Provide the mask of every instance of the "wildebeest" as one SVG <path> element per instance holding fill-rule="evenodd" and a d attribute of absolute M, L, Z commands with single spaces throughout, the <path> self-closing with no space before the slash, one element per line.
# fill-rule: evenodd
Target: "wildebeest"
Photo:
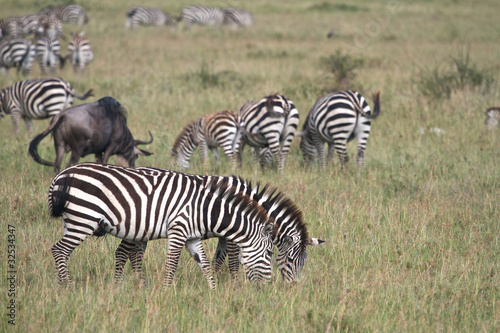
<path fill-rule="evenodd" d="M 37 163 L 49 166 L 53 166 L 56 173 L 60 172 L 60 166 L 64 153 L 71 151 L 71 156 L 67 167 L 77 164 L 80 158 L 90 154 L 94 154 L 98 162 L 106 163 L 111 155 L 116 155 L 122 160 L 118 163 L 131 167 L 135 167 L 135 160 L 139 155 L 148 156 L 152 153 L 136 148 L 140 144 L 150 144 L 154 140 L 150 131 L 150 141 L 135 140 L 126 124 L 126 109 L 112 97 L 104 97 L 96 102 L 84 104 L 70 108 L 56 115 L 47 129 L 32 140 L 29 146 L 29 153 Z M 38 143 L 51 132 L 53 132 L 56 160 L 52 163 L 41 159 L 37 151 Z"/>

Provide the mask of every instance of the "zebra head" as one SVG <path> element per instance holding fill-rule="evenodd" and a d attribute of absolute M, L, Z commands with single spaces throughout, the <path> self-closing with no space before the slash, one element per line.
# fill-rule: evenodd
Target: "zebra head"
<path fill-rule="evenodd" d="M 198 129 L 200 121 L 195 121 L 185 126 L 177 137 L 171 150 L 171 156 L 175 158 L 177 163 L 180 168 L 188 169 L 190 165 L 189 161 L 191 156 L 199 143 L 198 137 L 199 129 Z"/>
<path fill-rule="evenodd" d="M 303 130 L 299 132 L 296 132 L 295 136 L 301 137 L 300 145 L 299 145 L 303 155 L 306 165 L 311 165 L 309 164 L 314 163 L 317 158 L 317 150 L 312 138 L 310 131 L 308 129 L 307 122 L 307 118 L 304 124 Z"/>
<path fill-rule="evenodd" d="M 272 273 L 271 262 L 274 246 L 272 237 L 274 228 L 274 222 L 268 220 L 268 222 L 258 224 L 257 231 L 258 239 L 254 242 L 248 243 L 241 247 L 240 260 L 248 279 L 252 282 L 258 282 L 270 280 Z M 266 214 L 262 213 L 265 219 L 267 218 Z"/>

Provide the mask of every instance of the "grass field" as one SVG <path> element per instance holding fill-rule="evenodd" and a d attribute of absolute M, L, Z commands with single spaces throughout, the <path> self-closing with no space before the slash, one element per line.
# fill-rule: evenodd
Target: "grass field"
<path fill-rule="evenodd" d="M 500 331 L 500 130 L 484 133 L 484 108 L 500 104 L 498 88 L 500 63 L 500 3 L 496 1 L 363 1 L 235 1 L 231 2 L 199 1 L 203 5 L 243 7 L 254 13 L 255 25 L 247 30 L 195 27 L 190 31 L 140 27 L 133 31 L 124 30 L 126 12 L 136 1 L 85 1 L 90 22 L 83 28 L 94 49 L 95 59 L 82 77 L 74 75 L 70 66 L 56 74 L 68 80 L 80 94 L 92 87 L 96 91 L 93 100 L 112 95 L 128 109 L 128 125 L 136 138 L 147 139 L 150 129 L 155 141 L 145 148 L 155 154 L 137 159 L 137 165 L 176 169 L 169 150 L 184 124 L 205 114 L 228 109 L 235 110 L 243 103 L 278 91 L 293 100 L 299 111 L 302 123 L 316 99 L 335 89 L 338 82 L 322 61 L 335 53 L 362 60 L 346 84 L 370 99 L 372 92 L 381 91 L 381 115 L 372 124 L 363 173 L 356 177 L 353 142 L 349 148 L 351 162 L 343 174 L 337 159 L 323 171 L 305 167 L 296 138 L 282 178 L 275 169 L 263 171 L 252 165 L 248 148 L 240 176 L 272 185 L 287 193 L 303 211 L 310 235 L 327 241 L 310 250 L 300 283 L 286 286 L 278 275 L 269 284 L 257 285 L 246 282 L 232 283 L 227 267 L 217 278 L 217 291 L 210 291 L 195 262 L 183 252 L 173 287 L 161 292 L 167 241 L 150 242 L 145 259 L 147 287 L 142 288 L 127 265 L 124 285 L 113 284 L 114 251 L 120 240 L 111 236 L 89 239 L 74 251 L 68 263 L 75 285 L 67 289 L 56 284 L 54 262 L 50 249 L 63 235 L 62 222 L 48 217 L 46 195 L 54 170 L 34 163 L 26 152 L 30 141 L 23 127 L 20 139 L 15 139 L 11 119 L 0 120 L 0 192 L 1 314 L 0 331 L 85 332 L 333 332 L 337 331 L 492 332 Z M 490 84 L 469 84 L 472 79 L 455 87 L 443 76 L 462 77 L 452 71 L 457 62 L 463 64 L 467 51 L 470 57 L 464 73 L 484 75 Z M 32 14 L 49 1 L 5 1 L 0 16 Z M 198 152 L 194 155 L 190 173 L 226 175 L 234 173 L 228 160 L 204 169 Z M 10 294 L 7 251 L 11 238 L 15 238 L 15 296 Z M 190 1 L 150 1 L 143 3 L 177 15 Z M 55 157 L 49 136 L 39 147 L 40 155 L 49 161 Z M 0 87 L 9 86 L 22 78 L 12 70 L 0 79 Z M 423 92 L 451 86 L 449 96 L 434 97 Z M 15 302 L 15 327 L 8 323 L 11 301 Z M 213 256 L 216 240 L 205 241 L 207 255 Z M 46 129 L 47 121 L 34 121 L 36 134 Z M 41 76 L 36 63 L 29 78 Z M 65 33 L 77 31 L 76 26 L 64 25 Z"/>

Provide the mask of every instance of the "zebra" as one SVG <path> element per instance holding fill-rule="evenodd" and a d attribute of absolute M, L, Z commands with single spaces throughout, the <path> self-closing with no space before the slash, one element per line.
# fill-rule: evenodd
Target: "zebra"
<path fill-rule="evenodd" d="M 157 8 L 153 8 L 138 6 L 139 7 L 134 7 L 129 10 L 126 15 L 127 15 L 126 27 L 132 29 L 136 29 L 137 25 L 150 26 L 164 26 L 162 25 L 176 26 L 177 22 L 182 18 L 180 17 L 174 17 Z"/>
<path fill-rule="evenodd" d="M 86 23 L 88 22 L 88 18 L 86 12 L 80 5 L 72 4 L 71 5 L 49 6 L 43 8 L 37 13 L 40 15 L 44 15 L 53 16 L 62 22 L 67 23 L 72 23 L 77 24 L 78 27 L 82 27 Z"/>
<path fill-rule="evenodd" d="M 183 246 L 185 246 L 199 266 L 211 289 L 215 289 L 215 282 L 201 242 L 204 238 L 223 237 L 237 244 L 241 252 L 241 260 L 250 281 L 270 280 L 271 276 L 272 234 L 274 226 L 262 207 L 245 195 L 239 193 L 226 182 L 212 182 L 203 187 L 186 174 L 154 168 L 145 168 L 135 169 L 95 163 L 83 163 L 64 170 L 54 178 L 49 188 L 48 201 L 49 212 L 52 217 L 62 217 L 64 225 L 64 236 L 52 248 L 59 283 L 65 284 L 71 281 L 67 268 L 67 261 L 72 251 L 90 235 L 102 236 L 107 233 L 132 243 L 142 243 L 146 241 L 164 238 L 168 238 L 166 269 L 163 286 L 171 286 Z"/>
<path fill-rule="evenodd" d="M 242 27 L 250 27 L 253 23 L 253 18 L 252 14 L 248 11 L 243 9 L 230 8 L 226 8 L 222 11 L 224 12 L 224 17 L 223 24 L 227 26 L 235 28 Z"/>
<path fill-rule="evenodd" d="M 33 34 L 37 34 L 36 33 L 40 25 L 40 16 L 36 14 L 32 14 L 34 15 L 28 15 L 19 17 L 19 21 L 22 28 L 22 33 L 24 36 Z"/>
<path fill-rule="evenodd" d="M 0 71 L 5 74 L 9 68 L 13 67 L 17 67 L 18 71 L 22 70 L 23 75 L 29 75 L 35 56 L 35 48 L 31 41 L 26 39 L 18 38 L 5 40 L 0 42 Z"/>
<path fill-rule="evenodd" d="M 176 139 L 170 154 L 176 158 L 178 165 L 182 168 L 188 169 L 190 158 L 197 146 L 201 147 L 200 148 L 202 159 L 204 165 L 208 164 L 208 148 L 210 148 L 214 154 L 216 161 L 219 162 L 218 146 L 222 147 L 227 158 L 235 164 L 235 153 L 238 149 L 241 133 L 238 129 L 239 126 L 237 114 L 232 111 L 227 110 L 199 117 L 201 118 L 185 126 Z"/>
<path fill-rule="evenodd" d="M 65 59 L 69 59 L 73 67 L 75 73 L 83 74 L 87 65 L 92 62 L 94 58 L 94 54 L 89 42 L 89 40 L 85 37 L 85 33 L 81 32 L 80 34 L 74 34 L 72 39 L 68 45 L 68 53 Z"/>
<path fill-rule="evenodd" d="M 33 129 L 32 119 L 42 119 L 52 117 L 73 104 L 74 96 L 83 101 L 92 95 L 92 89 L 82 96 L 76 95 L 74 90 L 70 84 L 61 78 L 56 77 L 52 78 L 20 81 L 9 87 L 0 90 L 0 118 L 7 114 L 11 114 L 14 127 L 15 136 L 19 138 L 20 132 L 20 119 L 24 119 L 29 137 Z"/>
<path fill-rule="evenodd" d="M 35 37 L 39 39 L 45 37 L 56 39 L 58 39 L 63 36 L 63 27 L 61 21 L 57 17 L 50 15 L 44 15 L 40 17 L 39 24 L 35 33 Z"/>
<path fill-rule="evenodd" d="M 249 101 L 243 104 L 238 111 L 240 118 L 240 124 L 245 130 L 242 134 L 242 138 L 239 149 L 237 153 L 238 162 L 241 163 L 244 145 L 247 144 L 254 148 L 256 152 L 255 156 L 266 156 L 259 151 L 268 147 L 278 162 L 278 174 L 283 174 L 287 156 L 299 122 L 299 114 L 293 102 L 282 95 L 278 94 L 274 94 L 263 98 L 258 102 Z M 261 159 L 261 166 L 265 165 L 263 159 Z"/>
<path fill-rule="evenodd" d="M 15 16 L 11 16 L 4 19 L 0 20 L 0 40 L 5 40 L 15 38 L 20 38 L 24 37 L 22 22 L 20 21 L 19 17 Z"/>
<path fill-rule="evenodd" d="M 48 66 L 51 73 L 54 73 L 57 65 L 61 62 L 61 68 L 64 64 L 64 58 L 61 57 L 60 52 L 60 45 L 59 40 L 47 37 L 43 37 L 37 41 L 36 50 L 36 58 L 41 68 L 42 74 L 46 74 Z"/>
<path fill-rule="evenodd" d="M 364 153 L 371 126 L 371 120 L 377 118 L 380 112 L 380 92 L 373 95 L 374 105 L 374 110 L 372 115 L 370 107 L 364 97 L 357 92 L 348 90 L 330 94 L 318 99 L 313 107 L 310 111 L 304 124 L 303 131 L 298 135 L 302 136 L 300 145 L 306 164 L 319 160 L 320 167 L 325 168 L 325 159 L 324 142 L 330 145 L 329 156 L 333 146 L 337 152 L 343 170 L 348 160 L 348 156 L 346 146 L 347 142 L 355 138 L 357 141 L 357 153 L 356 157 L 358 172 L 361 171 L 364 161 Z"/>
<path fill-rule="evenodd" d="M 307 258 L 307 247 L 324 243 L 323 240 L 309 237 L 302 213 L 294 203 L 281 192 L 267 185 L 261 191 L 258 184 L 254 187 L 251 183 L 238 176 L 223 177 L 201 176 L 193 176 L 195 181 L 203 185 L 213 182 L 226 182 L 235 187 L 236 191 L 249 196 L 266 210 L 268 216 L 274 220 L 275 225 L 273 235 L 273 242 L 278 250 L 277 261 L 277 266 L 284 280 L 289 283 L 299 280 L 301 272 Z M 129 258 L 134 271 L 142 277 L 142 261 L 148 242 L 133 243 L 123 240 L 116 250 L 115 273 L 115 281 L 123 281 L 123 268 Z M 228 253 L 229 267 L 233 280 L 237 280 L 239 264 L 239 249 L 233 242 L 220 238 L 219 239 L 215 256 L 212 263 L 214 273 L 220 271 Z"/>
<path fill-rule="evenodd" d="M 191 29 L 194 24 L 213 26 L 220 25 L 224 22 L 224 12 L 221 8 L 212 7 L 198 6 L 193 5 L 182 8 L 182 17 L 184 21 L 184 29 L 187 30 Z"/>
<path fill-rule="evenodd" d="M 500 107 L 491 107 L 486 110 L 486 115 L 487 117 L 485 121 L 485 129 L 488 130 L 492 130 L 498 127 L 500 123 Z"/>

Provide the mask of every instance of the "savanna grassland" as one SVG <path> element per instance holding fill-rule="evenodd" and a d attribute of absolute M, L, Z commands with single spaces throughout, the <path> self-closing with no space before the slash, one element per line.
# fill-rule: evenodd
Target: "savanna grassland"
<path fill-rule="evenodd" d="M 146 286 L 142 288 L 128 265 L 124 285 L 113 284 L 114 251 L 120 240 L 111 236 L 89 239 L 72 253 L 68 266 L 76 285 L 67 289 L 56 284 L 54 262 L 50 249 L 64 234 L 61 220 L 49 218 L 45 197 L 54 171 L 32 161 L 26 150 L 30 141 L 23 126 L 21 138 L 15 139 L 11 119 L 0 120 L 0 196 L 1 310 L 0 331 L 40 332 L 268 332 L 401 331 L 498 332 L 500 328 L 500 131 L 484 132 L 485 107 L 499 105 L 500 9 L 499 1 L 362 1 L 200 1 L 196 4 L 247 8 L 253 13 L 256 25 L 243 31 L 195 26 L 192 30 L 138 27 L 135 31 L 124 30 L 126 10 L 137 4 L 158 7 L 176 15 L 192 1 L 87 1 L 83 5 L 90 19 L 84 30 L 94 49 L 95 59 L 83 76 L 76 76 L 70 66 L 58 71 L 80 94 L 92 87 L 96 93 L 91 102 L 107 95 L 115 98 L 128 109 L 128 125 L 136 138 L 147 139 L 150 129 L 155 141 L 144 148 L 155 154 L 137 159 L 137 165 L 177 169 L 169 150 L 184 124 L 208 113 L 237 108 L 247 100 L 257 100 L 276 91 L 285 95 L 297 105 L 302 123 L 317 98 L 337 89 L 356 89 L 371 101 L 371 93 L 381 91 L 381 114 L 372 124 L 363 172 L 356 176 L 354 142 L 349 145 L 351 160 L 345 172 L 340 171 L 338 157 L 323 171 L 305 167 L 296 138 L 282 178 L 275 169 L 263 170 L 254 166 L 248 148 L 242 169 L 234 171 L 223 156 L 221 164 L 203 167 L 198 151 L 193 158 L 190 173 L 226 175 L 236 173 L 255 182 L 269 183 L 287 193 L 303 211 L 310 235 L 327 241 L 310 250 L 300 283 L 286 286 L 278 275 L 265 285 L 254 285 L 244 281 L 234 284 L 226 267 L 217 278 L 217 291 L 210 291 L 195 262 L 183 252 L 173 287 L 162 292 L 161 287 L 167 241 L 150 242 L 145 258 Z M 51 2 L 10 0 L 2 2 L 0 16 L 32 14 Z M 9 296 L 7 249 L 9 225 L 15 227 L 15 296 Z M 38 149 L 42 157 L 51 161 L 56 156 L 48 136 Z M 0 87 L 6 87 L 23 78 L 13 70 L 0 77 Z M 9 324 L 7 305 L 15 300 L 15 327 Z M 34 134 L 45 130 L 49 121 L 34 121 Z M 207 255 L 213 256 L 216 240 L 205 241 Z M 332 63 L 354 64 L 342 74 Z M 74 25 L 64 25 L 65 35 L 78 30 Z M 36 63 L 29 78 L 41 76 Z M 65 55 L 67 40 L 62 42 Z"/>

